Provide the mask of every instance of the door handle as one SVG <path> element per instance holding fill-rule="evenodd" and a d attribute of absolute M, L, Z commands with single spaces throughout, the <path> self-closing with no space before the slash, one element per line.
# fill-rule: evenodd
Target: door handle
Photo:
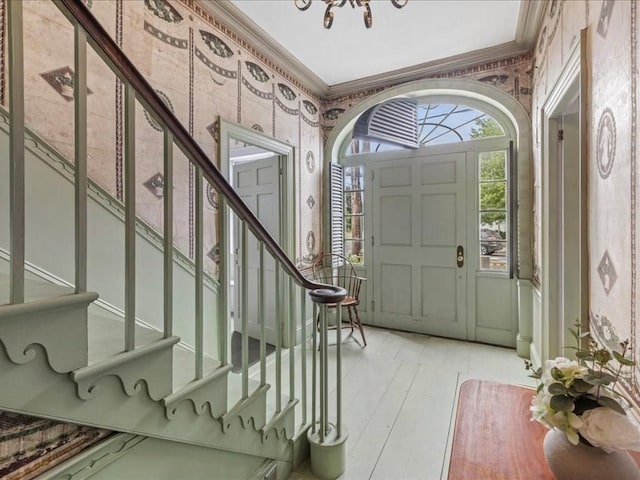
<path fill-rule="evenodd" d="M 457 259 L 457 266 L 461 269 L 464 265 L 464 250 L 463 246 L 459 245 L 458 247 L 457 245 L 457 251 L 456 255 Z"/>

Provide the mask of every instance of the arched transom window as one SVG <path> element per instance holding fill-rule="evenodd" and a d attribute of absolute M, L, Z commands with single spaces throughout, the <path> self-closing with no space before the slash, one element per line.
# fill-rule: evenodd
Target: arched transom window
<path fill-rule="evenodd" d="M 419 103 L 417 107 L 416 115 L 417 123 L 417 134 L 419 146 L 427 146 L 454 143 L 483 138 L 504 136 L 505 132 L 498 122 L 491 116 L 486 113 L 475 108 L 464 105 L 451 103 Z M 346 151 L 346 155 L 356 155 L 362 153 L 380 152 L 407 149 L 407 147 L 391 143 L 383 140 L 377 141 L 370 138 L 364 139 L 354 136 Z"/>

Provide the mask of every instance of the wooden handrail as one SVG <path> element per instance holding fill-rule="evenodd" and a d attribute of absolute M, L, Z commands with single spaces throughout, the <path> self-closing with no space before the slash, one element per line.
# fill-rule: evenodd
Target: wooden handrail
<path fill-rule="evenodd" d="M 304 277 L 282 249 L 214 164 L 210 160 L 173 113 L 165 104 L 144 77 L 87 8 L 78 0 L 54 0 L 55 4 L 70 21 L 76 22 L 84 29 L 93 48 L 102 52 L 104 60 L 111 64 L 117 76 L 132 86 L 138 98 L 144 102 L 163 123 L 187 156 L 201 168 L 205 177 L 226 200 L 238 217 L 244 221 L 259 241 L 263 242 L 266 248 L 281 265 L 284 271 L 293 278 L 297 284 L 311 291 L 312 301 L 320 303 L 334 303 L 342 301 L 346 295 L 346 291 L 340 287 L 316 283 Z"/>

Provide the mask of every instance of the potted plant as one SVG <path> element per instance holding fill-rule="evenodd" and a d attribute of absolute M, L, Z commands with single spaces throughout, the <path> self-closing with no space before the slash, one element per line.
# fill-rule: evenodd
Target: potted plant
<path fill-rule="evenodd" d="M 557 479 L 580 478 L 584 480 L 590 478 L 640 478 L 640 472 L 633 460 L 626 451 L 631 450 L 640 451 L 640 427 L 631 412 L 632 405 L 619 388 L 619 380 L 636 363 L 629 358 L 629 341 L 620 343 L 620 351 L 610 350 L 601 346 L 592 339 L 587 339 L 589 332 L 581 332 L 579 322 L 572 333 L 580 345 L 581 341 L 586 342 L 586 348 L 576 347 L 576 360 L 560 357 L 545 362 L 544 366 L 535 369 L 530 362 L 526 362 L 526 368 L 531 372 L 530 376 L 538 381 L 538 388 L 531 405 L 532 419 L 541 423 L 549 429 L 544 441 L 545 457 Z"/>

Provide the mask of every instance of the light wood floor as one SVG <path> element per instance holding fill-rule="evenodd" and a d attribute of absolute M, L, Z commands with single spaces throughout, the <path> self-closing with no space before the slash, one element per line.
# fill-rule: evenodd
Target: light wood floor
<path fill-rule="evenodd" d="M 489 379 L 511 384 L 533 386 L 533 382 L 527 376 L 522 359 L 516 356 L 515 350 L 407 333 L 366 327 L 368 346 L 363 349 L 351 338 L 343 342 L 343 416 L 349 435 L 347 443 L 347 468 L 343 479 L 415 479 L 426 480 L 447 478 L 451 440 L 458 388 L 465 380 L 473 378 Z M 290 475 L 289 480 L 305 480 L 314 478 L 307 464 Z"/>

